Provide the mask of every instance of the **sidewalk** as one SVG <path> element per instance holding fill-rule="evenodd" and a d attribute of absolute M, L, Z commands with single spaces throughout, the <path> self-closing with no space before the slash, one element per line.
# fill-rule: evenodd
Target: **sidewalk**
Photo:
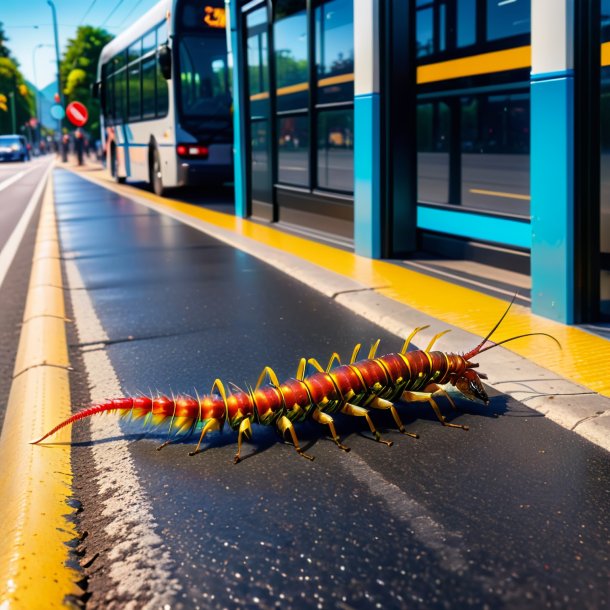
<path fill-rule="evenodd" d="M 439 340 L 434 349 L 450 352 L 464 352 L 475 346 L 491 330 L 506 308 L 506 301 L 384 261 L 366 259 L 346 251 L 282 232 L 275 228 L 214 211 L 113 183 L 102 170 L 90 166 L 61 166 L 87 179 L 213 236 L 272 265 L 403 339 L 416 327 L 430 325 L 415 338 L 416 345 L 425 347 L 434 335 L 446 329 L 453 331 Z M 532 332 L 543 332 L 555 336 L 563 346 L 561 351 L 545 337 L 532 337 L 516 341 L 480 356 L 481 370 L 489 375 L 488 385 L 511 396 L 561 425 L 610 451 L 610 376 L 602 372 L 610 370 L 610 340 L 588 332 L 582 328 L 566 326 L 534 315 L 525 307 L 515 304 L 493 338 L 497 340 Z"/>

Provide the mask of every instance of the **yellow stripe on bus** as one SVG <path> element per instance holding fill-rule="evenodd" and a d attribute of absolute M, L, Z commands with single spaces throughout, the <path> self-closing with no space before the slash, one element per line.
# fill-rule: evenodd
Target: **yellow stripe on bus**
<path fill-rule="evenodd" d="M 606 42 L 601 44 L 601 66 L 606 66 L 610 65 L 610 42 Z"/>
<path fill-rule="evenodd" d="M 417 67 L 417 84 L 421 84 L 463 77 L 531 67 L 531 45 L 481 54 Z"/>
<path fill-rule="evenodd" d="M 469 189 L 469 193 L 470 192 L 474 194 L 487 195 L 508 198 L 531 201 L 531 197 L 528 195 L 519 194 L 480 189 Z"/>

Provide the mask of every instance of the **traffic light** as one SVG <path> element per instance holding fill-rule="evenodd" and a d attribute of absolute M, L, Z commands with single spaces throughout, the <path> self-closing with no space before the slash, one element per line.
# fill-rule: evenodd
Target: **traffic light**
<path fill-rule="evenodd" d="M 8 111 L 7 100 L 7 99 L 6 95 L 2 94 L 0 94 L 0 110 L 5 111 L 5 112 Z"/>
<path fill-rule="evenodd" d="M 20 84 L 19 87 L 19 92 L 22 96 L 26 96 L 28 93 L 28 89 L 26 85 L 24 84 Z"/>

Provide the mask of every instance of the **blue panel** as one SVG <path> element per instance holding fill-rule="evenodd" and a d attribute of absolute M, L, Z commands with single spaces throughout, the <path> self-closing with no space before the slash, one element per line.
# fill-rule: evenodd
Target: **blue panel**
<path fill-rule="evenodd" d="M 242 131 L 241 113 L 244 111 L 241 107 L 241 81 L 242 67 L 240 63 L 240 37 L 238 29 L 241 25 L 239 19 L 238 2 L 234 0 L 230 4 L 231 44 L 232 48 L 233 68 L 233 115 L 234 137 L 234 181 L 235 213 L 237 217 L 247 217 L 246 174 L 245 139 L 245 135 Z"/>
<path fill-rule="evenodd" d="M 574 150 L 573 133 L 573 77 L 567 77 L 533 82 L 531 86 L 531 183 L 532 245 L 531 260 L 532 282 L 532 312 L 566 323 L 574 323 L 574 226 L 573 161 Z"/>
<path fill-rule="evenodd" d="M 354 145 L 354 241 L 356 253 L 369 258 L 381 258 L 381 213 L 380 190 L 380 113 L 379 94 L 375 93 L 354 97 L 354 122 L 355 128 Z"/>
<path fill-rule="evenodd" d="M 531 230 L 530 223 L 467 212 L 455 211 L 444 209 L 418 206 L 417 217 L 417 226 L 421 229 L 436 231 L 467 238 L 496 242 L 501 244 L 529 249 L 531 245 Z"/>

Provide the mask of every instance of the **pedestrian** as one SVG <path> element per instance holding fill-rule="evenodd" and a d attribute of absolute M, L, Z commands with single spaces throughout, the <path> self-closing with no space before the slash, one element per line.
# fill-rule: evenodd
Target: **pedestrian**
<path fill-rule="evenodd" d="M 79 127 L 74 131 L 74 145 L 76 156 L 77 154 L 78 165 L 81 166 L 84 164 L 84 144 L 85 146 L 83 134 Z"/>
<path fill-rule="evenodd" d="M 61 146 L 61 150 L 62 162 L 65 163 L 68 161 L 68 154 L 70 138 L 68 134 L 66 133 L 62 135 Z"/>

